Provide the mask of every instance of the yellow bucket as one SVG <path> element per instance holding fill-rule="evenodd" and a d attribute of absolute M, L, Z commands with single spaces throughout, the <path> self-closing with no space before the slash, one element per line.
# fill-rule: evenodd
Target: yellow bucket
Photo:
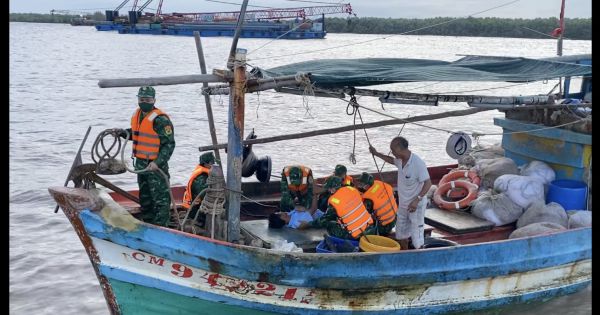
<path fill-rule="evenodd" d="M 394 240 L 390 238 L 376 235 L 370 235 L 366 236 L 362 236 L 359 241 L 359 246 L 362 251 L 367 252 L 396 252 L 401 250 L 400 244 Z"/>

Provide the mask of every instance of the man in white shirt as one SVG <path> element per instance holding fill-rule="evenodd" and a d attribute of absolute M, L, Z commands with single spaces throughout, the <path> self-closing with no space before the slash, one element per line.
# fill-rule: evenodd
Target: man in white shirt
<path fill-rule="evenodd" d="M 397 192 L 398 190 L 398 208 L 396 226 L 396 237 L 399 241 L 402 249 L 408 249 L 408 238 L 411 237 L 413 247 L 418 249 L 422 247 L 424 243 L 424 215 L 428 202 L 426 195 L 431 186 L 431 180 L 426 166 L 422 159 L 408 149 L 408 141 L 402 137 L 395 137 L 390 144 L 390 148 L 393 156 L 388 156 L 378 152 L 374 147 L 370 146 L 369 150 L 373 155 L 382 159 L 388 163 L 396 165 L 398 169 Z"/>

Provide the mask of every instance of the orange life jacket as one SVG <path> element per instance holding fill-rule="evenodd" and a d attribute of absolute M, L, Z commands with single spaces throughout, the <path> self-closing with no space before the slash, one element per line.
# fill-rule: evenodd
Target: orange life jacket
<path fill-rule="evenodd" d="M 210 169 L 211 168 L 207 168 L 201 165 L 198 165 L 192 173 L 192 174 L 188 182 L 188 184 L 184 193 L 182 203 L 182 207 L 186 209 L 189 209 L 193 200 L 192 199 L 192 186 L 195 179 L 199 176 L 203 174 L 209 175 Z"/>
<path fill-rule="evenodd" d="M 353 178 L 351 176 L 347 175 L 343 178 L 342 182 L 342 186 L 352 186 L 354 185 Z M 327 182 L 327 180 L 333 176 L 337 176 L 334 174 L 326 178 L 327 179 L 323 182 Z"/>
<path fill-rule="evenodd" d="M 374 223 L 373 219 L 362 202 L 362 198 L 360 193 L 356 188 L 348 186 L 343 186 L 336 191 L 333 195 L 329 197 L 328 202 L 335 210 L 339 221 L 353 238 L 357 238 L 370 226 Z"/>
<path fill-rule="evenodd" d="M 141 122 L 139 118 L 142 110 L 138 108 L 131 119 L 132 138 L 133 142 L 132 155 L 137 158 L 152 160 L 155 160 L 158 156 L 160 145 L 160 141 L 158 133 L 154 131 L 153 126 L 154 119 L 159 116 L 162 115 L 168 116 L 159 109 L 155 108 L 144 116 Z"/>
<path fill-rule="evenodd" d="M 395 220 L 397 211 L 398 205 L 393 194 L 393 190 L 392 186 L 384 182 L 375 179 L 373 185 L 368 190 L 363 193 L 363 199 L 370 199 L 373 203 L 373 211 L 376 217 L 382 226 L 388 225 Z"/>
<path fill-rule="evenodd" d="M 293 166 L 294 165 L 290 166 L 286 166 L 284 169 L 283 173 L 285 176 L 287 180 L 288 188 L 290 191 L 299 192 L 303 194 L 307 192 L 308 188 L 308 177 L 313 175 L 312 174 L 312 170 L 310 168 L 300 165 L 296 165 L 296 167 L 299 167 L 302 171 L 302 180 L 300 185 L 294 185 L 291 183 L 290 176 L 290 170 Z"/>

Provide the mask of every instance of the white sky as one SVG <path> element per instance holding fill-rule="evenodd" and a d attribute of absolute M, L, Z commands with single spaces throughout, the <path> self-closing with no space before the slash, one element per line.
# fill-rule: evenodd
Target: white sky
<path fill-rule="evenodd" d="M 409 18 L 450 17 L 460 17 L 465 16 L 510 2 L 510 0 L 356 0 L 352 1 L 318 0 L 250 0 L 248 9 L 261 9 L 251 5 L 282 8 L 291 7 L 320 6 L 330 3 L 345 3 L 350 2 L 358 17 Z M 61 10 L 86 10 L 93 9 L 102 11 L 116 8 L 123 0 L 9 0 L 9 10 L 12 14 L 16 12 L 49 13 L 51 9 Z M 520 0 L 512 4 L 477 15 L 475 17 L 532 18 L 559 17 L 561 0 Z M 205 0 L 164 0 L 162 9 L 163 13 L 176 12 L 203 12 L 226 11 L 239 11 L 239 5 L 212 2 Z M 591 0 L 565 0 L 565 18 L 591 18 Z M 120 11 L 124 12 L 131 8 L 134 0 L 130 0 Z M 154 0 L 147 7 L 156 9 L 159 0 Z M 242 0 L 221 0 L 225 2 L 241 4 Z M 146 1 L 138 0 L 138 7 Z M 345 16 L 338 13 L 339 17 Z"/>

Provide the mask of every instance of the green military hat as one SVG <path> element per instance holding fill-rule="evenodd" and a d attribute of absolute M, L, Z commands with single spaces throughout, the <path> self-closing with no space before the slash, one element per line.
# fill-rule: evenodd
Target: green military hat
<path fill-rule="evenodd" d="M 336 165 L 334 173 L 337 176 L 342 176 L 346 174 L 347 174 L 347 170 L 345 166 L 340 164 Z"/>
<path fill-rule="evenodd" d="M 371 185 L 374 183 L 374 179 L 372 175 L 366 172 L 363 172 L 359 178 L 358 181 L 362 183 L 370 186 Z"/>
<path fill-rule="evenodd" d="M 334 176 L 332 176 L 328 178 L 324 186 L 325 189 L 333 188 L 336 189 L 342 186 L 342 180 L 340 177 Z"/>
<path fill-rule="evenodd" d="M 154 98 L 155 96 L 155 90 L 153 87 L 149 86 L 143 86 L 139 88 L 138 92 L 137 97 L 150 97 Z"/>
<path fill-rule="evenodd" d="M 215 162 L 215 158 L 213 152 L 207 152 L 200 155 L 199 159 L 199 163 L 202 164 L 214 164 Z"/>

